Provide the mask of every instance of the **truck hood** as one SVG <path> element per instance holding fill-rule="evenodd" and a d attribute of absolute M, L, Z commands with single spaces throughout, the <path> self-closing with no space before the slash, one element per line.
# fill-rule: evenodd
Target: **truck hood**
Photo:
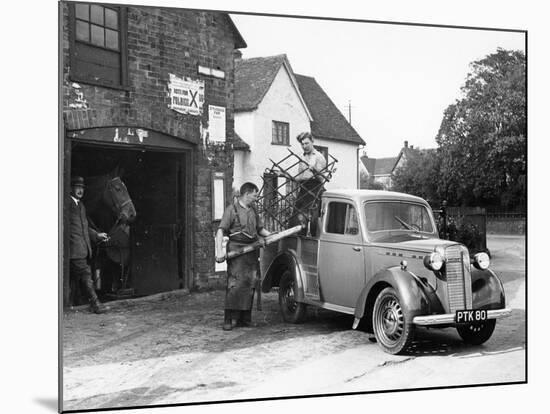
<path fill-rule="evenodd" d="M 436 238 L 421 238 L 412 234 L 403 234 L 399 235 L 393 236 L 372 243 L 374 245 L 391 249 L 402 249 L 428 253 L 434 251 L 435 247 L 440 246 L 446 247 L 450 245 L 457 244 L 457 242 Z"/>

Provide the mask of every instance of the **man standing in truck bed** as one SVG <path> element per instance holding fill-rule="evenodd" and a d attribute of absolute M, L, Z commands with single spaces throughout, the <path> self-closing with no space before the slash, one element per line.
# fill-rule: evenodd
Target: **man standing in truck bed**
<path fill-rule="evenodd" d="M 312 135 L 308 132 L 302 132 L 296 137 L 300 143 L 304 152 L 303 157 L 305 161 L 300 163 L 298 167 L 298 174 L 295 178 L 300 186 L 295 205 L 295 221 L 300 212 L 308 215 L 311 214 L 311 232 L 314 234 L 316 230 L 316 224 L 319 212 L 320 205 L 314 205 L 314 203 L 319 203 L 320 194 L 325 190 L 323 186 L 324 182 L 323 178 L 319 173 L 325 169 L 327 165 L 326 160 L 323 155 L 314 148 Z M 292 224 L 297 224 L 294 220 Z"/>
<path fill-rule="evenodd" d="M 257 198 L 259 189 L 255 184 L 248 182 L 242 185 L 240 189 L 240 195 L 235 202 L 227 207 L 220 222 L 216 237 L 216 262 L 224 262 L 225 257 L 222 251 L 222 242 L 224 235 L 229 237 L 227 252 L 237 251 L 248 245 L 262 239 L 257 236 L 265 237 L 272 234 L 263 227 L 262 222 L 253 205 Z M 232 330 L 232 320 L 236 322 L 236 326 L 249 326 L 251 322 L 251 315 L 254 292 L 258 269 L 259 250 L 255 250 L 228 260 L 227 269 L 227 284 L 225 302 L 225 310 L 223 330 Z"/>

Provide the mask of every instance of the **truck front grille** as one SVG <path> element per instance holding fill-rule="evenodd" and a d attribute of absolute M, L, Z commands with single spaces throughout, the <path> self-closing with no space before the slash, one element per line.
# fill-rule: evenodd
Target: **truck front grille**
<path fill-rule="evenodd" d="M 446 260 L 445 269 L 446 267 L 447 289 L 450 312 L 452 313 L 458 310 L 472 309 L 471 275 L 470 272 L 469 255 L 467 249 L 460 245 L 454 245 L 448 247 L 445 252 Z"/>

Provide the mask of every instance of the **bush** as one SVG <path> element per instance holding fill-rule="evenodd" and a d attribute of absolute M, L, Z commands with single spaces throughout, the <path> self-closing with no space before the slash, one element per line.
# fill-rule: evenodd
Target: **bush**
<path fill-rule="evenodd" d="M 374 181 L 369 183 L 368 183 L 366 188 L 372 190 L 384 190 L 386 189 L 384 185 L 381 183 Z"/>
<path fill-rule="evenodd" d="M 464 244 L 471 252 L 475 251 L 475 253 L 484 249 L 484 236 L 477 225 L 470 223 L 465 223 L 463 222 L 457 226 L 454 220 L 449 219 L 448 228 L 448 239 L 454 241 Z"/>

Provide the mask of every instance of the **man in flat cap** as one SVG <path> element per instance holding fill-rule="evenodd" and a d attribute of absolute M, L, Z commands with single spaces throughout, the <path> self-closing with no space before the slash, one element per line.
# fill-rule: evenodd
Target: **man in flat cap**
<path fill-rule="evenodd" d="M 90 302 L 91 310 L 95 313 L 102 313 L 106 311 L 106 307 L 100 303 L 93 285 L 91 268 L 89 263 L 92 255 L 92 250 L 91 241 L 96 242 L 108 240 L 107 234 L 98 232 L 89 226 L 85 207 L 81 200 L 84 194 L 85 185 L 83 177 L 75 176 L 71 180 L 71 200 L 69 200 L 70 208 L 70 242 L 69 246 L 70 256 L 70 278 L 83 286 Z"/>

